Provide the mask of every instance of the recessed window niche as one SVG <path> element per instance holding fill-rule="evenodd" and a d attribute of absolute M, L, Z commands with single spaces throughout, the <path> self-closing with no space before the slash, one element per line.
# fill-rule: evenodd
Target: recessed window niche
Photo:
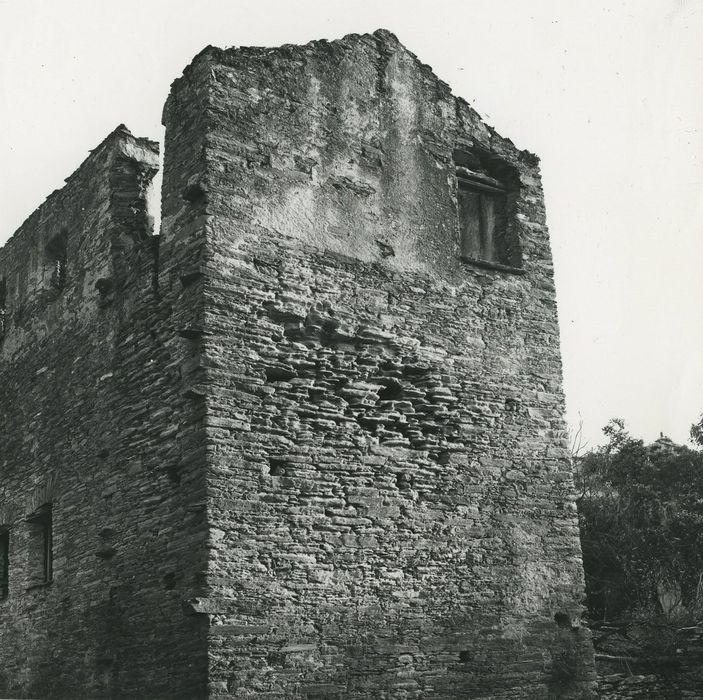
<path fill-rule="evenodd" d="M 487 267 L 515 272 L 521 272 L 522 260 L 513 219 L 517 177 L 512 168 L 494 158 L 490 158 L 471 151 L 455 150 L 454 157 L 457 187 L 457 207 L 461 252 L 463 261 Z"/>
<path fill-rule="evenodd" d="M 62 291 L 66 285 L 67 271 L 67 243 L 68 235 L 65 229 L 50 240 L 46 247 L 46 264 L 50 271 L 49 285 L 51 289 L 58 293 Z"/>
<path fill-rule="evenodd" d="M 29 557 L 31 566 L 30 575 L 31 585 L 39 585 L 51 583 L 53 579 L 53 538 L 52 503 L 46 503 L 25 519 L 28 525 L 29 545 Z"/>
<path fill-rule="evenodd" d="M 7 286 L 6 281 L 3 277 L 0 281 L 0 345 L 5 337 L 6 329 L 6 317 L 7 295 Z"/>
<path fill-rule="evenodd" d="M 0 600 L 7 598 L 9 594 L 9 548 L 10 542 L 9 533 L 9 529 L 5 527 L 0 527 Z"/>

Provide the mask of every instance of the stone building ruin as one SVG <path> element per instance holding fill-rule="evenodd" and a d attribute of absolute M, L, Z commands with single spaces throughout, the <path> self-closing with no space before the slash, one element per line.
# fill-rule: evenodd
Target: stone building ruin
<path fill-rule="evenodd" d="M 279 48 L 204 49 L 173 84 L 163 115 L 166 134 L 160 235 L 155 237 L 146 195 L 158 167 L 158 145 L 118 126 L 0 249 L 0 431 L 0 695 L 17 697 L 282 698 L 587 698 L 595 686 L 590 638 L 578 624 L 582 610 L 583 576 L 565 426 L 555 295 L 538 160 L 495 132 L 390 33 L 384 31 Z"/>

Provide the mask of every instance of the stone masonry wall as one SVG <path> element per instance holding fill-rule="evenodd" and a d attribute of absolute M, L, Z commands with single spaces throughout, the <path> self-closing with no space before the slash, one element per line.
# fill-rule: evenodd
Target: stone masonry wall
<path fill-rule="evenodd" d="M 0 278 L 7 288 L 4 330 L 0 353 L 0 529 L 9 530 L 9 596 L 0 602 L 0 694 L 4 697 L 195 697 L 204 693 L 206 679 L 205 628 L 200 618 L 187 614 L 182 602 L 203 593 L 206 533 L 202 403 L 187 396 L 188 339 L 179 334 L 178 319 L 198 305 L 182 295 L 177 274 L 164 274 L 160 290 L 157 284 L 157 252 L 146 207 L 146 192 L 158 165 L 158 146 L 119 127 L 89 156 L 61 190 L 54 192 L 0 251 Z M 51 502 L 53 526 L 53 582 L 43 582 L 41 555 L 33 544 L 28 515 Z M 170 204 L 165 213 L 172 218 L 180 203 Z"/>
<path fill-rule="evenodd" d="M 0 299 L 5 305 L 0 337 L 0 533 L 9 533 L 9 592 L 0 602 L 0 694 L 18 697 L 445 698 L 588 698 L 596 688 L 589 637 L 579 626 L 583 581 L 563 411 L 554 286 L 537 159 L 494 132 L 387 31 L 298 47 L 202 51 L 173 86 L 164 113 L 166 135 L 161 236 L 154 238 L 145 195 L 157 166 L 157 145 L 117 128 L 0 250 Z M 512 240 L 510 265 L 482 266 L 460 258 L 455 151 L 479 160 L 508 185 L 507 234 Z M 52 504 L 53 580 L 44 582 L 32 514 Z"/>
<path fill-rule="evenodd" d="M 190 285 L 205 294 L 203 312 L 190 329 L 207 414 L 208 594 L 192 602 L 192 612 L 209 623 L 209 687 L 212 698 L 503 698 L 592 697 L 595 685 L 590 638 L 579 626 L 583 581 L 569 458 L 565 436 L 557 322 L 551 260 L 537 159 L 494 132 L 387 31 L 369 35 L 274 49 L 204 50 L 174 85 L 163 115 L 168 136 L 189 147 L 175 174 L 192 212 L 178 239 Z M 475 153 L 512 183 L 508 228 L 519 244 L 523 269 L 488 269 L 460 260 L 454 149 Z"/>

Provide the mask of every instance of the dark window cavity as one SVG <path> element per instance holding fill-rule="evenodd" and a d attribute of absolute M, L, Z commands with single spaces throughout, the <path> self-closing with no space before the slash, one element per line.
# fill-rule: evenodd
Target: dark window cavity
<path fill-rule="evenodd" d="M 1 344 L 6 332 L 6 313 L 7 291 L 6 279 L 0 279 L 0 342 Z"/>
<path fill-rule="evenodd" d="M 28 517 L 29 535 L 30 563 L 32 567 L 31 576 L 31 584 L 36 585 L 50 583 L 53 578 L 53 539 L 52 516 L 52 504 L 45 504 Z"/>
<path fill-rule="evenodd" d="M 487 263 L 497 267 L 520 268 L 521 264 L 514 228 L 510 223 L 509 218 L 513 199 L 510 185 L 516 180 L 508 167 L 469 152 L 455 151 L 454 155 L 457 183 L 457 198 L 461 253 L 462 258 L 470 262 Z"/>
<path fill-rule="evenodd" d="M 53 237 L 47 245 L 46 250 L 48 264 L 51 270 L 50 287 L 59 292 L 64 289 L 66 283 L 67 271 L 67 231 L 64 229 L 61 233 Z"/>
<path fill-rule="evenodd" d="M 462 256 L 492 262 L 500 262 L 500 244 L 505 228 L 505 192 L 496 181 L 481 178 L 478 174 L 463 168 L 457 168 L 459 188 L 458 192 L 459 216 L 461 231 Z"/>
<path fill-rule="evenodd" d="M 7 598 L 9 594 L 9 530 L 5 528 L 6 529 L 0 529 L 0 600 Z"/>

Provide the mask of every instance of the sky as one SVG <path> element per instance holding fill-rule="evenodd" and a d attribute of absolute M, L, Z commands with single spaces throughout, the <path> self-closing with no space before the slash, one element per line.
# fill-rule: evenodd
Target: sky
<path fill-rule="evenodd" d="M 274 46 L 388 28 L 503 135 L 540 156 L 555 267 L 568 423 L 591 447 L 603 441 L 601 429 L 611 417 L 623 417 L 633 435 L 649 441 L 663 433 L 684 443 L 691 423 L 703 413 L 703 273 L 703 2 L 699 0 L 490 0 L 343 0 L 190 0 L 122 0 L 118 3 L 89 0 L 0 0 L 0 245 L 115 126 L 124 122 L 134 134 L 162 141 L 161 112 L 170 84 L 203 46 Z"/>

